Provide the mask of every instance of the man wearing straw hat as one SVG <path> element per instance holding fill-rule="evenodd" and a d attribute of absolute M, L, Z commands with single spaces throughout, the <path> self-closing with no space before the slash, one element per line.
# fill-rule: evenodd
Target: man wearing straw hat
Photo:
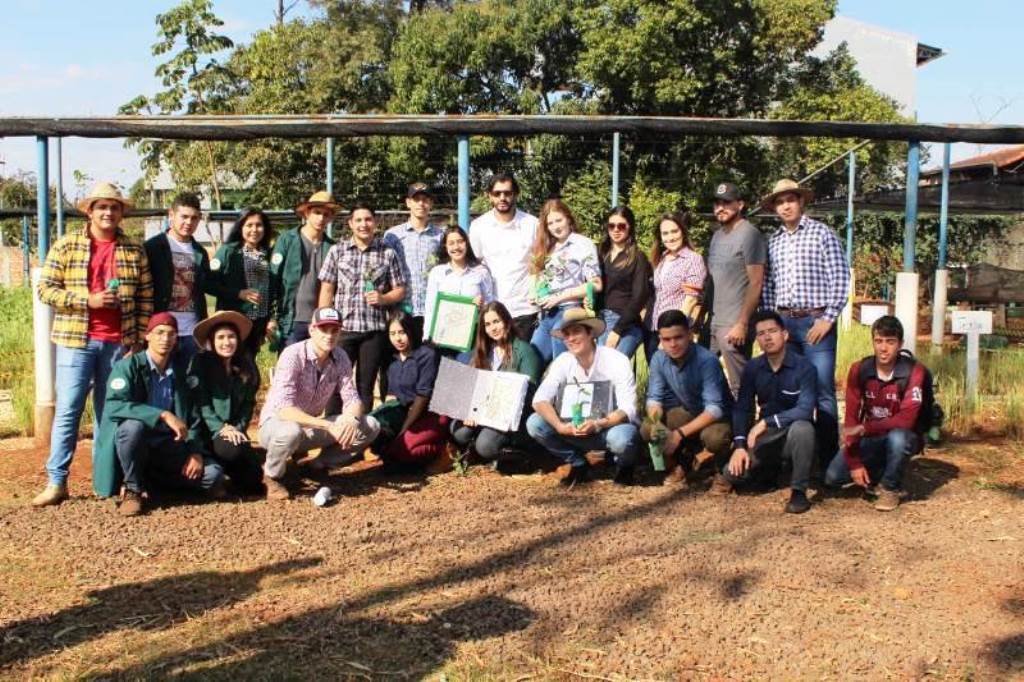
<path fill-rule="evenodd" d="M 789 179 L 776 182 L 772 192 L 762 200 L 762 208 L 774 211 L 784 224 L 768 240 L 768 264 L 762 298 L 762 308 L 777 311 L 783 319 L 789 336 L 788 345 L 806 357 L 815 368 L 817 376 L 817 445 L 820 467 L 823 472 L 838 448 L 838 409 L 834 381 L 837 337 L 835 322 L 847 302 L 850 277 L 848 264 L 838 237 L 828 226 L 805 215 L 805 204 L 814 196 L 810 190 Z"/>
<path fill-rule="evenodd" d="M 308 200 L 296 206 L 295 211 L 303 220 L 303 225 L 280 234 L 275 244 L 270 263 L 272 289 L 275 293 L 275 314 L 268 326 L 268 338 L 281 340 L 277 345 L 279 352 L 288 346 L 309 338 L 309 321 L 318 304 L 320 285 L 318 274 L 334 242 L 325 232 L 341 207 L 328 191 L 316 191 Z"/>
<path fill-rule="evenodd" d="M 604 450 L 615 465 L 614 483 L 631 486 L 639 444 L 635 378 L 629 359 L 616 349 L 596 345 L 596 340 L 605 330 L 605 322 L 587 309 L 577 308 L 566 312 L 560 325 L 553 333 L 563 339 L 567 349 L 552 362 L 543 381 L 536 391 L 532 404 L 535 411 L 527 421 L 528 434 L 550 453 L 570 464 L 570 470 L 560 483 L 568 488 L 589 480 L 589 463 L 585 455 L 588 451 Z M 607 395 L 607 401 L 599 401 L 600 395 Z M 589 410 L 582 405 L 585 401 L 590 403 Z"/>
<path fill-rule="evenodd" d="M 56 382 L 58 387 L 49 458 L 46 464 L 49 485 L 32 501 L 35 506 L 56 505 L 68 497 L 67 477 L 77 442 L 79 424 L 89 390 L 93 388 L 94 434 L 98 428 L 104 408 L 107 379 L 113 365 L 125 352 L 140 349 L 153 305 L 153 287 L 146 254 L 141 244 L 125 235 L 120 225 L 131 204 L 112 183 L 97 184 L 77 205 L 87 218 L 85 229 L 70 232 L 56 243 L 49 252 L 38 287 L 39 300 L 55 309 L 51 339 L 57 347 Z"/>

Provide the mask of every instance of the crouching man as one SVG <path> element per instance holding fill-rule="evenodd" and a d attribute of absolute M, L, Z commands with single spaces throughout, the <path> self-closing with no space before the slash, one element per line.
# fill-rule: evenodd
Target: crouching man
<path fill-rule="evenodd" d="M 222 468 L 212 457 L 206 457 L 199 430 L 200 418 L 197 405 L 193 402 L 185 368 L 172 362 L 178 335 L 177 319 L 167 311 L 151 316 L 146 331 L 146 350 L 118 361 L 113 367 L 107 384 L 106 403 L 96 444 L 98 468 L 114 468 L 116 460 L 123 475 L 124 495 L 118 511 L 124 516 L 136 516 L 143 512 L 144 493 L 155 488 L 181 488 L 206 491 L 211 497 L 223 497 Z M 97 479 L 117 481 L 115 476 L 102 476 Z M 96 491 L 112 495 L 114 490 Z"/>
<path fill-rule="evenodd" d="M 632 485 L 639 442 L 637 426 L 635 379 L 629 359 L 617 350 L 604 346 L 596 347 L 596 339 L 605 331 L 605 323 L 591 312 L 577 307 L 566 312 L 560 326 L 552 333 L 563 339 L 567 349 L 552 362 L 533 399 L 534 414 L 526 421 L 528 434 L 550 453 L 571 465 L 570 471 L 560 482 L 567 487 L 589 479 L 589 465 L 585 452 L 602 449 L 616 465 L 614 483 L 621 485 Z M 605 401 L 595 410 L 593 406 L 599 401 Z"/>
<path fill-rule="evenodd" d="M 721 476 L 716 478 L 712 491 L 720 493 L 731 492 L 732 486 L 753 482 L 773 485 L 785 460 L 792 466 L 790 499 L 785 508 L 786 513 L 803 513 L 811 508 L 806 494 L 816 445 L 813 418 L 817 397 L 817 379 L 815 367 L 802 355 L 787 348 L 788 333 L 779 314 L 773 311 L 761 311 L 754 316 L 755 338 L 763 353 L 745 366 L 741 375 L 739 396 L 733 415 L 734 451 Z M 752 425 L 756 400 L 759 411 L 757 421 Z"/>
<path fill-rule="evenodd" d="M 268 499 L 283 500 L 291 496 L 283 481 L 288 461 L 304 455 L 312 449 L 323 448 L 312 466 L 323 469 L 349 462 L 375 439 L 381 429 L 376 419 L 364 415 L 363 404 L 352 380 L 352 366 L 345 352 L 336 346 L 341 330 L 341 316 L 335 308 L 323 307 L 313 311 L 309 325 L 309 339 L 289 346 L 282 352 L 274 371 L 271 386 L 260 416 L 260 442 L 266 449 L 263 481 L 266 487 Z M 322 416 L 332 396 L 340 396 L 342 413 Z"/>
<path fill-rule="evenodd" d="M 892 511 L 899 507 L 905 464 L 911 456 L 921 451 L 924 442 L 920 419 L 924 403 L 932 400 L 933 390 L 931 374 L 908 352 L 902 351 L 904 330 L 899 320 L 892 316 L 882 316 L 872 326 L 872 341 L 874 353 L 851 366 L 847 378 L 843 446 L 833 459 L 826 472 L 825 483 L 829 486 L 840 486 L 852 482 L 868 490 L 878 484 L 875 510 Z"/>
<path fill-rule="evenodd" d="M 685 483 L 689 466 L 683 454 L 699 442 L 714 458 L 718 470 L 727 462 L 731 448 L 731 419 L 732 398 L 719 360 L 712 352 L 692 342 L 689 319 L 681 310 L 664 311 L 657 321 L 660 349 L 653 356 L 649 371 L 646 410 L 649 420 L 641 428 L 642 437 L 649 442 L 660 434 L 665 434 L 662 445 L 668 473 L 664 483 Z M 657 426 L 662 423 L 668 432 Z"/>

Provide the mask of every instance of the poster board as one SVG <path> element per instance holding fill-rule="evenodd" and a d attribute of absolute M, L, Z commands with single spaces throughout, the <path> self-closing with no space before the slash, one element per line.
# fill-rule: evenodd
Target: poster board
<path fill-rule="evenodd" d="M 433 309 L 433 318 L 428 321 L 429 337 L 436 346 L 463 351 L 468 351 L 473 347 L 478 319 L 478 308 L 473 298 L 444 292 L 438 292 Z"/>
<path fill-rule="evenodd" d="M 486 426 L 504 432 L 512 432 L 518 430 L 524 407 L 529 381 L 526 375 L 510 372 L 480 370 L 447 358 L 442 358 L 429 408 L 432 412 L 463 421 L 470 420 L 481 426 Z"/>
<path fill-rule="evenodd" d="M 597 419 L 609 415 L 613 410 L 613 388 L 610 381 L 596 381 L 592 382 L 576 382 L 566 383 L 558 392 L 555 407 L 559 417 L 567 422 L 572 420 L 573 404 L 582 403 L 582 413 L 584 419 Z"/>

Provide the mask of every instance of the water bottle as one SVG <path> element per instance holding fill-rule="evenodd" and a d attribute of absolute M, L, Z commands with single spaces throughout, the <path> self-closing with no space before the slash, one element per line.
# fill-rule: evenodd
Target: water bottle
<path fill-rule="evenodd" d="M 331 500 L 333 496 L 331 488 L 327 486 L 321 486 L 313 497 L 313 504 L 318 507 L 325 507 Z"/>

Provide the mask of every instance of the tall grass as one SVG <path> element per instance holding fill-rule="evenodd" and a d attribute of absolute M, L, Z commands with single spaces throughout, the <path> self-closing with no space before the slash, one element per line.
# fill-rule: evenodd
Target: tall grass
<path fill-rule="evenodd" d="M 0 390 L 8 390 L 12 392 L 14 418 L 8 423 L 0 424 L 0 435 L 13 435 L 30 434 L 34 408 L 34 352 L 32 332 L 32 297 L 30 287 L 9 288 L 0 286 L 0 374 Z"/>

